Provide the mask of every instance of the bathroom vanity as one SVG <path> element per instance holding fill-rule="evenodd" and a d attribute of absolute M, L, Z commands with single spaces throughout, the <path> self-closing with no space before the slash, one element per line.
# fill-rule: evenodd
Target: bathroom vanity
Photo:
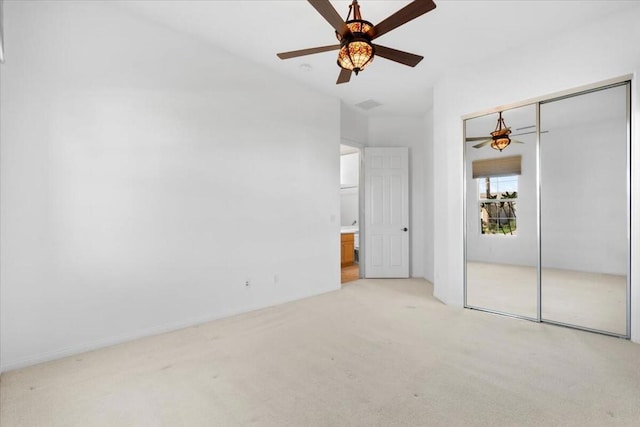
<path fill-rule="evenodd" d="M 342 226 L 341 229 L 341 267 L 349 266 L 354 264 L 355 258 L 355 254 L 357 247 L 358 236 L 357 235 L 359 230 L 357 226 L 350 227 L 348 226 Z"/>

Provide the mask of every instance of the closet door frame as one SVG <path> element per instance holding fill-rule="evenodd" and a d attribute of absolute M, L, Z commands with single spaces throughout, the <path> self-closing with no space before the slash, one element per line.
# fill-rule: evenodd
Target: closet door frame
<path fill-rule="evenodd" d="M 632 277 L 631 264 L 631 248 L 632 244 L 631 233 L 632 207 L 631 192 L 632 176 L 631 163 L 632 119 L 631 112 L 632 74 L 619 77 L 527 100 L 477 112 L 462 116 L 463 124 L 463 207 L 463 304 L 465 308 L 513 317 L 536 322 L 552 324 L 612 336 L 629 339 L 631 335 L 631 281 Z M 547 103 L 619 86 L 626 86 L 626 123 L 627 145 L 626 149 L 627 219 L 626 299 L 625 303 L 626 315 L 626 334 L 621 334 L 549 320 L 542 318 L 542 267 L 541 218 L 540 135 L 540 108 L 541 104 Z M 537 284 L 536 300 L 537 312 L 536 318 L 498 311 L 469 305 L 467 289 L 467 217 L 469 213 L 467 203 L 468 176 L 466 170 L 467 157 L 466 152 L 466 120 L 525 106 L 535 104 L 536 138 L 536 196 L 537 264 L 536 268 Z"/>

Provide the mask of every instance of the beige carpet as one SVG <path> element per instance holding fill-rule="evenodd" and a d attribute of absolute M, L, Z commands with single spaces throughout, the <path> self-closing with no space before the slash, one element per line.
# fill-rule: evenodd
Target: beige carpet
<path fill-rule="evenodd" d="M 542 272 L 542 319 L 590 328 L 626 336 L 626 303 L 627 285 L 625 276 L 556 269 L 544 268 Z M 467 262 L 467 305 L 535 318 L 537 317 L 537 272 L 535 267 L 529 267 L 491 263 Z"/>
<path fill-rule="evenodd" d="M 0 380 L 1 427 L 20 426 L 409 426 L 418 425 L 441 426 L 567 426 L 640 425 L 640 345 L 612 337 L 445 306 L 433 298 L 431 285 L 424 280 L 360 280 L 338 291 L 182 330 L 3 374 Z"/>

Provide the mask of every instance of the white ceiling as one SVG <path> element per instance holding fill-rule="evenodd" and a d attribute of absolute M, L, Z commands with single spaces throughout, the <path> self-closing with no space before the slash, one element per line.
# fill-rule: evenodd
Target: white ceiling
<path fill-rule="evenodd" d="M 350 106 L 372 99 L 383 105 L 364 112 L 371 115 L 386 114 L 421 114 L 431 106 L 432 86 L 448 68 L 474 64 L 492 57 L 507 60 L 499 54 L 511 49 L 544 42 L 555 35 L 591 23 L 608 15 L 632 8 L 638 13 L 640 1 L 590 1 L 488 1 L 436 0 L 436 9 L 375 40 L 378 44 L 421 55 L 426 58 L 414 69 L 379 57 L 358 76 L 353 75 L 350 83 L 335 85 L 339 70 L 336 61 L 337 51 L 284 60 L 276 58 L 276 53 L 337 43 L 333 29 L 307 1 L 299 0 L 181 0 L 129 0 L 113 2 L 132 13 L 201 39 L 339 98 Z M 406 0 L 359 0 L 363 18 L 376 24 L 410 2 Z M 350 0 L 331 0 L 340 16 L 346 16 Z"/>

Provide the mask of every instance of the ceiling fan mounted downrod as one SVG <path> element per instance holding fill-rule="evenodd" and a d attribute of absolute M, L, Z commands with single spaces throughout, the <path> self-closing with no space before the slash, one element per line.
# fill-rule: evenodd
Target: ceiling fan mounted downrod
<path fill-rule="evenodd" d="M 367 67 L 372 62 L 375 55 L 375 48 L 371 43 L 371 39 L 368 33 L 373 27 L 371 23 L 362 19 L 359 6 L 357 0 L 353 0 L 352 4 L 349 7 L 349 11 L 345 22 L 346 26 L 349 31 L 343 35 L 336 31 L 336 37 L 342 43 L 339 52 L 337 62 L 341 68 L 355 72 L 356 75 Z M 350 18 L 353 12 L 353 19 Z"/>

